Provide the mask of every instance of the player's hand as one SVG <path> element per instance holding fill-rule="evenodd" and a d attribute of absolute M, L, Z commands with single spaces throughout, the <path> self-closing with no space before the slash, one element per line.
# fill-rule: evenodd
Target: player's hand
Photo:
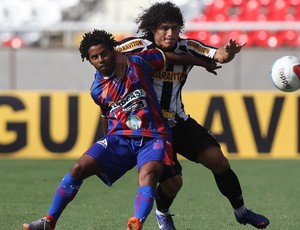
<path fill-rule="evenodd" d="M 116 51 L 115 66 L 115 73 L 118 78 L 121 79 L 125 76 L 127 69 L 129 65 L 129 60 L 127 56 L 122 53 L 118 51 Z"/>
<path fill-rule="evenodd" d="M 222 66 L 218 65 L 217 62 L 216 62 L 213 60 L 212 60 L 208 62 L 206 68 L 207 71 L 214 74 L 214 75 L 218 75 L 217 74 L 216 70 L 222 68 Z"/>
<path fill-rule="evenodd" d="M 239 53 L 242 48 L 243 47 L 247 44 L 245 43 L 244 43 L 240 45 L 235 41 L 236 40 L 231 39 L 229 41 L 224 47 L 227 52 L 233 54 Z"/>

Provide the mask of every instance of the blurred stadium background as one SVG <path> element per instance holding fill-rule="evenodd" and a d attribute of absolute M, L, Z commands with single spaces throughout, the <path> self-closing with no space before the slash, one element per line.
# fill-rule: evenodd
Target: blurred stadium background
<path fill-rule="evenodd" d="M 208 120 L 218 119 L 216 122 L 210 122 L 210 127 L 216 133 L 220 133 L 221 142 L 226 141 L 227 135 L 225 125 L 232 126 L 234 139 L 238 145 L 250 146 L 248 152 L 261 153 L 285 152 L 283 145 L 289 147 L 290 156 L 299 156 L 300 148 L 299 129 L 300 131 L 298 92 L 281 94 L 273 85 L 269 77 L 272 64 L 277 58 L 286 55 L 294 55 L 300 57 L 300 0 L 172 0 L 182 9 L 185 19 L 185 27 L 182 36 L 195 38 L 209 45 L 219 47 L 228 42 L 231 37 L 242 43 L 248 43 L 232 62 L 224 65 L 215 76 L 198 67 L 194 67 L 184 88 L 185 105 L 187 109 L 202 125 Z M 97 28 L 107 30 L 115 35 L 117 40 L 129 36 L 135 36 L 137 29 L 134 20 L 141 11 L 157 1 L 149 0 L 0 0 L 0 95 L 0 153 L 6 153 L 5 147 L 16 145 L 16 128 L 9 127 L 10 123 L 25 120 L 30 128 L 30 139 L 25 141 L 27 145 L 32 144 L 40 125 L 35 122 L 42 119 L 38 112 L 41 104 L 45 102 L 43 95 L 46 91 L 54 101 L 54 114 L 48 120 L 55 140 L 63 140 L 68 130 L 61 133 L 61 128 L 66 126 L 68 120 L 56 121 L 69 116 L 64 101 L 69 96 L 61 93 L 71 91 L 86 103 L 78 109 L 91 112 L 77 117 L 84 120 L 98 110 L 89 100 L 88 92 L 95 70 L 86 62 L 82 63 L 78 49 L 83 33 Z M 40 154 L 41 150 L 34 145 L 19 155 L 24 157 L 29 152 Z M 24 103 L 24 114 L 16 112 L 19 105 L 13 103 L 19 100 Z M 249 95 L 254 102 L 254 109 L 246 108 L 246 99 Z M 94 139 L 90 137 L 88 143 L 79 141 L 82 147 L 77 154 L 90 145 Z M 219 96 L 229 116 L 218 115 L 222 110 Z M 206 110 L 207 104 L 211 105 L 215 112 L 209 115 Z M 240 130 L 239 124 L 245 123 L 245 129 Z M 241 138 L 236 137 L 239 131 L 246 132 L 241 134 Z M 90 127 L 86 133 L 95 131 Z M 251 140 L 245 143 L 241 141 L 247 139 Z M 91 127 L 97 125 L 96 120 Z M 226 151 L 231 152 L 228 145 Z"/>
<path fill-rule="evenodd" d="M 118 39 L 128 36 L 136 35 L 136 26 L 133 20 L 143 8 L 148 7 L 155 0 L 63 0 L 0 0 L 0 7 L 0 66 L 1 72 L 0 89 L 73 89 L 86 90 L 90 82 L 83 77 L 94 72 L 88 65 L 78 64 L 81 62 L 78 51 L 78 44 L 82 37 L 82 33 L 97 28 L 109 30 Z M 242 42 L 247 42 L 247 46 L 231 64 L 225 65 L 219 73 L 220 77 L 196 77 L 204 73 L 198 68 L 193 68 L 192 75 L 184 88 L 193 90 L 204 89 L 274 89 L 269 79 L 270 66 L 276 58 L 287 54 L 299 56 L 300 31 L 300 0 L 174 0 L 181 8 L 186 20 L 186 24 L 183 36 L 192 37 L 210 45 L 219 47 L 225 44 L 230 37 Z M 64 80 L 69 84 L 58 84 Z M 60 66 L 66 67 L 62 72 Z M 35 74 L 31 74 L 34 68 Z"/>

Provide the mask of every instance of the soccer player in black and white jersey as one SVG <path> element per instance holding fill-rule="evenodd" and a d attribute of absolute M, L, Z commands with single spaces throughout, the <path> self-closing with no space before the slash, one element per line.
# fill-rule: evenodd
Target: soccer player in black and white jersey
<path fill-rule="evenodd" d="M 181 99 L 181 91 L 187 79 L 188 74 L 193 66 L 183 65 L 172 65 L 168 64 L 163 70 L 153 72 L 152 77 L 153 84 L 163 112 L 164 117 L 168 119 L 170 127 L 172 128 L 174 152 L 176 161 L 177 169 L 176 173 L 166 168 L 160 184 L 157 189 L 156 205 L 157 203 L 156 217 L 160 230 L 174 230 L 175 228 L 169 209 L 173 201 L 182 185 L 182 181 L 181 174 L 182 168 L 176 157 L 176 152 L 193 162 L 200 163 L 212 171 L 218 188 L 223 195 L 227 197 L 234 210 L 234 213 L 237 221 L 242 224 L 249 224 L 259 229 L 266 228 L 269 224 L 269 219 L 248 209 L 245 205 L 240 184 L 237 176 L 231 168 L 228 160 L 224 155 L 219 144 L 210 131 L 199 124 L 191 117 L 185 113 Z M 136 52 L 157 47 L 165 51 L 188 54 L 196 57 L 205 58 L 217 63 L 227 63 L 231 61 L 244 45 L 237 44 L 235 40 L 230 40 L 224 47 L 218 48 L 211 47 L 193 39 L 183 39 L 179 36 L 184 26 L 184 21 L 182 13 L 179 7 L 170 2 L 154 3 L 139 15 L 136 20 L 141 37 L 133 37 L 122 40 L 117 48 L 121 52 Z M 216 74 L 215 69 L 211 70 L 208 71 Z"/>

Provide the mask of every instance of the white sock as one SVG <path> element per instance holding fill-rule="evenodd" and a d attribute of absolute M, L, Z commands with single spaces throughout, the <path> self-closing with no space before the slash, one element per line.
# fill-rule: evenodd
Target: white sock
<path fill-rule="evenodd" d="M 234 212 L 238 218 L 242 217 L 246 209 L 245 205 L 242 205 L 240 208 L 236 209 L 234 209 Z"/>
<path fill-rule="evenodd" d="M 162 212 L 157 209 L 155 210 L 157 211 L 155 211 L 157 215 L 169 215 L 170 213 L 169 209 L 167 212 Z"/>

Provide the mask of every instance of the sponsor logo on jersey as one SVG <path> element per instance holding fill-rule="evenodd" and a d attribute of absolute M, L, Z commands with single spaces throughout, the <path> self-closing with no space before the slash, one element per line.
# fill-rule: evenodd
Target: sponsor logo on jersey
<path fill-rule="evenodd" d="M 185 79 L 186 77 L 186 72 L 180 72 L 166 71 L 162 70 L 164 71 L 153 71 L 151 75 L 152 78 L 154 79 L 161 80 L 169 82 L 179 82 Z"/>
<path fill-rule="evenodd" d="M 128 106 L 128 107 L 122 109 L 122 112 L 130 112 L 144 108 L 148 105 L 147 104 L 145 100 L 141 100 L 133 104 Z"/>
<path fill-rule="evenodd" d="M 139 117 L 135 115 L 130 115 L 132 116 L 129 116 L 126 122 L 126 124 L 130 129 L 135 130 L 139 129 L 141 127 L 141 123 L 142 123 L 140 118 Z"/>
<path fill-rule="evenodd" d="M 175 112 L 165 111 L 167 110 L 162 110 L 163 116 L 164 118 L 168 118 L 168 119 L 176 117 L 175 116 Z"/>
<path fill-rule="evenodd" d="M 189 49 L 193 49 L 195 51 L 199 53 L 208 54 L 210 50 L 209 48 L 201 46 L 200 44 L 193 41 L 189 41 L 188 40 L 187 45 Z"/>
<path fill-rule="evenodd" d="M 156 141 L 153 145 L 153 149 L 163 149 L 164 145 L 163 144 L 160 140 L 156 140 Z"/>
<path fill-rule="evenodd" d="M 122 52 L 132 50 L 136 48 L 141 47 L 143 48 L 144 46 L 142 40 L 138 39 L 139 40 L 135 40 L 127 42 L 117 47 L 116 46 L 116 50 Z"/>
<path fill-rule="evenodd" d="M 141 89 L 138 89 L 136 90 L 131 93 L 127 95 L 122 99 L 115 103 L 111 105 L 112 109 L 113 110 L 121 106 L 124 107 L 133 101 L 140 98 L 145 98 L 146 96 L 146 95 L 145 91 Z"/>
<path fill-rule="evenodd" d="M 96 142 L 98 143 L 96 144 L 99 144 L 103 146 L 105 148 L 107 148 L 107 141 L 108 140 L 104 139 Z"/>

